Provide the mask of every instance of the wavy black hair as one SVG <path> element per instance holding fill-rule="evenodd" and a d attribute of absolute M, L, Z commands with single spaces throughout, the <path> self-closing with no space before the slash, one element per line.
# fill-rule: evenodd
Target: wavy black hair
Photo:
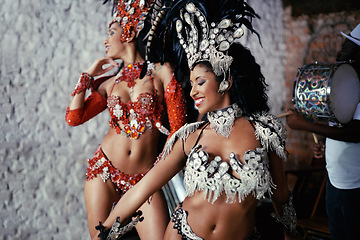
<path fill-rule="evenodd" d="M 249 115 L 259 112 L 264 111 L 268 112 L 270 110 L 268 105 L 267 86 L 265 79 L 261 71 L 261 67 L 256 63 L 255 59 L 250 50 L 246 48 L 240 44 L 232 44 L 229 50 L 229 55 L 233 57 L 233 61 L 230 67 L 230 73 L 232 77 L 233 81 L 232 87 L 230 89 L 230 96 L 232 103 L 237 103 L 244 112 L 244 114 Z"/>

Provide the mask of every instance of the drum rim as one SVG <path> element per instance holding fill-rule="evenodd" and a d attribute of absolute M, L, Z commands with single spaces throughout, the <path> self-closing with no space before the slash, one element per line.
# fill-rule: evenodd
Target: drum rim
<path fill-rule="evenodd" d="M 321 120 L 319 119 L 312 119 L 316 116 L 307 116 L 308 120 L 319 121 L 326 122 L 334 124 L 341 125 L 342 123 L 336 118 L 333 105 L 331 101 L 331 85 L 333 81 L 335 73 L 339 67 L 345 64 L 353 68 L 350 63 L 351 62 L 345 61 L 339 62 L 328 62 L 316 63 L 318 62 L 303 65 L 301 68 L 299 68 L 296 76 L 294 80 L 293 89 L 293 96 L 292 100 L 294 107 L 300 114 L 305 114 L 299 108 L 297 103 L 303 101 L 299 99 L 296 91 L 299 85 L 299 81 L 304 73 L 305 70 L 315 70 L 328 69 L 331 71 L 327 80 L 328 83 L 325 89 L 326 93 L 325 92 L 326 100 L 322 102 L 328 104 L 329 111 L 327 112 L 328 116 L 320 116 Z M 320 118 L 317 115 L 316 118 Z"/>

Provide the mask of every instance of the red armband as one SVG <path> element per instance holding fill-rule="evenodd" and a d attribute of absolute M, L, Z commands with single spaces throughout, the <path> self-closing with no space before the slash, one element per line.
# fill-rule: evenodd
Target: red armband
<path fill-rule="evenodd" d="M 177 131 L 180 128 L 186 123 L 186 104 L 183 90 L 181 86 L 176 80 L 174 74 L 173 76 L 167 87 L 164 95 L 166 104 L 167 106 L 167 112 L 169 120 L 170 126 L 170 135 Z"/>
<path fill-rule="evenodd" d="M 77 126 L 87 121 L 101 112 L 106 109 L 107 105 L 107 101 L 106 98 L 101 95 L 96 91 L 93 90 L 90 96 L 86 98 L 84 102 L 84 106 L 81 108 L 70 110 L 69 107 L 66 110 L 65 121 L 71 126 Z"/>

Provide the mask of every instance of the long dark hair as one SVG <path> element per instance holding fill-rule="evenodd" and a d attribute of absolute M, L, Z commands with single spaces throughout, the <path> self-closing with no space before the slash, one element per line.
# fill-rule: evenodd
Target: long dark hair
<path fill-rule="evenodd" d="M 264 111 L 268 112 L 269 110 L 267 93 L 266 93 L 268 85 L 266 83 L 260 67 L 256 62 L 254 57 L 249 50 L 240 44 L 233 44 L 229 50 L 229 55 L 233 57 L 233 61 L 230 67 L 230 70 L 233 81 L 233 85 L 230 89 L 230 93 L 231 101 L 238 104 L 242 109 L 247 116 L 256 112 Z"/>

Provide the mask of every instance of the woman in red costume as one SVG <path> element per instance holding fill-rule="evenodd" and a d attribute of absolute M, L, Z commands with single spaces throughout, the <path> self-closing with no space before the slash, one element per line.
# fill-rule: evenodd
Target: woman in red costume
<path fill-rule="evenodd" d="M 110 115 L 110 128 L 93 158 L 88 160 L 85 188 L 85 198 L 89 230 L 92 238 L 96 232 L 95 226 L 104 221 L 110 214 L 113 204 L 117 201 L 151 169 L 157 157 L 159 137 L 161 133 L 169 135 L 174 132 L 186 122 L 185 103 L 181 87 L 177 82 L 173 74 L 173 70 L 169 64 L 149 64 L 145 77 L 139 78 L 145 61 L 138 50 L 136 39 L 138 33 L 142 28 L 149 5 L 143 0 L 132 0 L 130 1 L 119 1 L 115 18 L 110 24 L 108 35 L 105 41 L 106 56 L 95 61 L 81 76 L 72 94 L 73 98 L 66 111 L 66 122 L 71 126 L 76 126 L 82 124 L 108 108 Z M 144 217 L 143 221 L 136 226 L 139 236 L 143 239 L 161 239 L 169 220 L 167 205 L 162 193 L 158 191 L 153 195 L 151 200 L 140 207 Z M 123 67 L 116 76 L 104 77 L 99 77 L 120 65 L 114 59 L 122 59 Z M 167 110 L 170 127 L 170 131 L 163 126 L 162 120 Z M 87 89 L 91 89 L 91 95 L 86 98 L 85 94 Z"/>

